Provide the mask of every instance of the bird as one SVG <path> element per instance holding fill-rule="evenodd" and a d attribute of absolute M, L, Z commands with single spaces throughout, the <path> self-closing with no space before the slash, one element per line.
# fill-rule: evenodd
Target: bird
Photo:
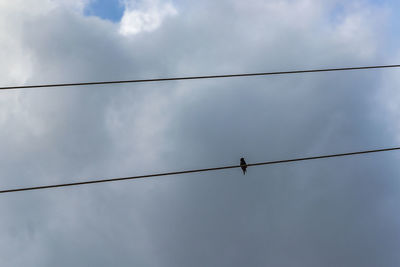
<path fill-rule="evenodd" d="M 240 166 L 243 172 L 243 175 L 245 175 L 247 166 L 247 164 L 244 158 L 240 158 Z"/>

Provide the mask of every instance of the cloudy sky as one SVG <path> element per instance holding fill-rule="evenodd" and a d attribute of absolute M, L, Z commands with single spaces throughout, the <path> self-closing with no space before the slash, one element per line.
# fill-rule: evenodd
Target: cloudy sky
<path fill-rule="evenodd" d="M 0 195 L 0 266 L 235 266 L 400 266 L 400 214 L 397 209 L 400 198 L 400 155 L 397 151 L 378 154 L 250 168 L 244 177 L 240 169 L 8 194 Z M 0 189 L 32 186 L 238 164 L 242 155 L 250 163 L 306 156 L 382 148 L 400 145 L 399 69 L 297 75 L 103 86 L 50 88 L 0 91 Z M 388 64 L 400 64 L 398 4 L 397 0 L 200 0 L 0 0 L 0 86 L 181 76 Z"/>

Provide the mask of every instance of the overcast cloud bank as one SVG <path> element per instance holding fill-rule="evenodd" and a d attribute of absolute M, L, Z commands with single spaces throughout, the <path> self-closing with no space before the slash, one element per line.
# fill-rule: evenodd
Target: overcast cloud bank
<path fill-rule="evenodd" d="M 3 195 L 0 202 L 1 219 L 0 262 L 2 266 L 212 266 L 395 266 L 399 264 L 400 233 L 397 206 L 399 199 L 399 155 L 392 153 L 267 167 L 249 168 L 246 176 L 237 170 L 71 188 Z M 89 178 L 115 177 L 235 164 L 243 155 L 249 163 L 309 155 L 379 148 L 398 144 L 397 70 L 382 70 L 285 76 L 92 87 L 4 91 L 0 95 L 0 151 L 1 187 L 6 188 L 85 180 Z M 309 0 L 165 2 L 161 1 L 127 2 L 123 19 L 117 23 L 83 15 L 83 8 L 90 2 L 34 0 L 14 1 L 0 0 L 0 71 L 3 85 L 69 82 L 266 71 L 306 68 L 369 65 L 398 62 L 384 49 L 390 34 L 386 29 L 392 14 L 389 6 L 378 6 L 365 1 L 319 1 Z"/>

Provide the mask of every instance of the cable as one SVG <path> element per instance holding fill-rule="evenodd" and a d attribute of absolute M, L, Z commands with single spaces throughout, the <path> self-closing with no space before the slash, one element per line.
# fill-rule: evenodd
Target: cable
<path fill-rule="evenodd" d="M 127 80 L 105 81 L 93 82 L 71 83 L 49 84 L 34 85 L 12 86 L 0 87 L 0 90 L 24 89 L 41 88 L 54 87 L 77 86 L 100 85 L 111 84 L 134 83 L 156 82 L 169 81 L 185 80 L 206 79 L 227 78 L 238 77 L 261 76 L 277 75 L 292 74 L 307 73 L 324 72 L 341 71 L 356 70 L 377 69 L 388 68 L 395 68 L 400 67 L 400 65 L 381 65 L 377 66 L 372 66 L 350 67 L 339 68 L 319 69 L 300 70 L 272 72 L 254 73 L 231 74 L 217 75 L 195 76 L 180 77 L 160 78 L 147 79 Z"/>
<path fill-rule="evenodd" d="M 61 187 L 74 186 L 89 184 L 111 182 L 117 181 L 138 179 L 145 178 L 162 176 L 177 175 L 191 173 L 204 172 L 235 168 L 239 168 L 241 165 L 230 165 L 232 166 L 227 166 L 211 168 L 181 171 L 162 173 L 145 175 L 128 177 L 97 180 L 86 181 L 80 182 L 60 184 L 48 185 L 33 187 L 18 188 L 14 189 L 0 190 L 0 194 L 5 193 L 10 193 L 15 192 L 37 190 Z M 274 161 L 270 161 L 250 164 L 247 164 L 248 167 L 253 166 L 268 165 L 286 163 L 301 161 L 329 158 L 348 156 L 363 154 L 382 152 L 397 150 L 400 150 L 400 147 L 391 147 L 393 148 L 388 148 L 373 150 L 362 151 L 345 153 L 316 156 L 290 159 Z"/>

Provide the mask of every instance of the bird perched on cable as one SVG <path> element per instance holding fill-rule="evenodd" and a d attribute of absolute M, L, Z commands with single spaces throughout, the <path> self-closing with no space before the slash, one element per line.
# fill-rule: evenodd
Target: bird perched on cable
<path fill-rule="evenodd" d="M 245 175 L 247 167 L 247 164 L 244 158 L 241 158 L 240 161 L 240 166 L 243 172 L 243 175 Z"/>

